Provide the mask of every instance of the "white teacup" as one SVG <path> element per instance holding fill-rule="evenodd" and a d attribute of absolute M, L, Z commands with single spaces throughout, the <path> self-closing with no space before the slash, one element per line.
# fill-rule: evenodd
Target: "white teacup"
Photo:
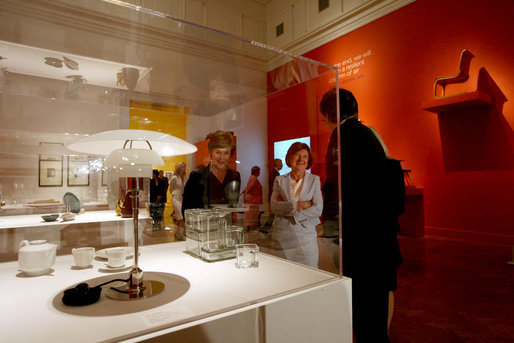
<path fill-rule="evenodd" d="M 106 254 L 108 259 L 108 266 L 113 268 L 117 268 L 122 267 L 125 265 L 126 257 L 129 251 L 129 248 L 123 247 L 117 247 L 113 248 L 109 248 L 106 250 Z"/>
<path fill-rule="evenodd" d="M 75 266 L 79 268 L 86 268 L 90 266 L 94 256 L 95 252 L 95 248 L 93 247 L 82 247 L 80 248 L 73 248 L 72 250 L 72 254 L 74 258 Z"/>

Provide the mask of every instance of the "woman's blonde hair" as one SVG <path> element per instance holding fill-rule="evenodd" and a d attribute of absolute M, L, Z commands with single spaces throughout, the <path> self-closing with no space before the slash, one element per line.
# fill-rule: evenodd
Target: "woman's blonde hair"
<path fill-rule="evenodd" d="M 205 138 L 209 139 L 208 148 L 209 152 L 211 152 L 217 148 L 225 148 L 230 147 L 231 154 L 233 154 L 236 148 L 236 147 L 232 133 L 225 131 L 218 130 L 210 134 Z"/>
<path fill-rule="evenodd" d="M 182 166 L 184 167 L 186 166 L 185 162 L 181 162 L 179 163 L 175 166 L 174 175 L 178 175 L 178 172 Z M 185 173 L 185 168 L 184 170 L 184 175 Z"/>

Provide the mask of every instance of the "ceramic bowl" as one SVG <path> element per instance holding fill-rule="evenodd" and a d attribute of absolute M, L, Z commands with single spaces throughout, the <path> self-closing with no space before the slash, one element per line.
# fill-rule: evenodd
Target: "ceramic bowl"
<path fill-rule="evenodd" d="M 75 213 L 67 212 L 69 213 L 65 213 L 61 215 L 62 222 L 63 221 L 67 221 L 75 219 L 76 214 Z"/>
<path fill-rule="evenodd" d="M 52 214 L 48 215 L 45 215 L 41 216 L 42 219 L 47 222 L 51 222 L 57 220 L 57 219 L 59 216 L 59 214 Z"/>

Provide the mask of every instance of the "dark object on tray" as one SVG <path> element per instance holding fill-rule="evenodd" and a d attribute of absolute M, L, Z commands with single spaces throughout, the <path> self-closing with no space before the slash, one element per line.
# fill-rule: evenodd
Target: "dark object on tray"
<path fill-rule="evenodd" d="M 81 283 L 74 287 L 69 289 L 65 290 L 62 298 L 63 303 L 68 306 L 82 306 L 92 304 L 98 301 L 100 297 L 102 289 L 101 287 L 110 283 L 118 281 L 128 282 L 130 279 L 114 279 L 94 287 L 89 287 L 88 283 Z"/>

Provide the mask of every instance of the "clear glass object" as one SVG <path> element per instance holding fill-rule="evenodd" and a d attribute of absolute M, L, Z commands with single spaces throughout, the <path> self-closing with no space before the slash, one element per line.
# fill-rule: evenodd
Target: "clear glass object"
<path fill-rule="evenodd" d="M 259 246 L 256 244 L 237 244 L 236 247 L 236 264 L 235 264 L 237 268 L 255 268 L 259 267 L 258 255 L 259 251 Z"/>
<path fill-rule="evenodd" d="M 208 209 L 187 211 L 186 216 L 186 251 L 207 261 L 216 261 L 235 257 L 235 250 L 236 245 L 244 241 L 244 235 L 243 228 L 239 226 L 229 225 L 231 222 L 232 213 L 226 210 L 217 208 L 215 209 Z"/>
<path fill-rule="evenodd" d="M 131 200 L 126 191 L 130 187 L 120 171 L 106 168 L 104 145 L 98 144 L 98 154 L 73 152 L 66 148 L 68 144 L 101 132 L 112 130 L 142 129 L 167 133 L 199 147 L 196 153 L 167 158 L 161 169 L 171 177 L 178 163 L 185 162 L 187 176 L 202 165 L 209 166 L 210 162 L 206 141 L 206 136 L 216 130 L 231 131 L 236 139 L 236 148 L 229 166 L 240 174 L 240 191 L 246 188 L 253 166 L 260 166 L 263 203 L 259 205 L 261 230 L 245 233 L 245 242 L 259 244 L 259 252 L 284 257 L 285 245 L 276 240 L 271 226 L 268 195 L 273 187 L 268 182 L 279 143 L 308 136 L 315 160 L 310 172 L 325 180 L 325 154 L 331 132 L 326 128 L 318 109 L 320 99 L 327 90 L 338 85 L 338 68 L 265 45 L 265 24 L 247 16 L 237 16 L 240 25 L 224 25 L 231 20 L 208 21 L 211 28 L 203 27 L 201 22 L 189 22 L 205 16 L 191 14 L 198 2 L 184 1 L 179 5 L 158 1 L 142 1 L 139 5 L 96 0 L 22 1 L 0 0 L 0 191 L 2 195 L 0 213 L 0 262 L 16 261 L 19 241 L 44 239 L 58 246 L 57 255 L 70 254 L 73 247 L 90 246 L 98 250 L 116 246 L 130 246 L 133 242 L 133 224 L 125 212 Z M 234 244 L 242 242 L 240 229 L 231 232 L 231 227 L 244 225 L 244 201 L 240 199 L 225 216 L 227 230 L 220 233 L 215 222 L 209 222 L 204 209 L 185 210 L 186 250 L 209 261 L 236 257 Z M 149 202 L 150 178 L 141 179 L 139 227 L 145 244 L 156 244 L 175 240 L 168 230 L 152 231 L 152 220 L 143 205 Z M 63 197 L 67 192 L 74 193 L 85 211 L 72 220 L 44 222 L 41 215 L 66 213 Z M 327 239 L 319 243 L 322 248 L 334 250 L 319 255 L 329 259 L 320 264 L 328 271 L 339 274 L 339 246 Z M 172 197 L 169 193 L 162 217 L 164 228 L 174 226 Z M 115 207 L 120 202 L 121 214 L 116 216 Z M 133 148 L 147 148 L 146 143 Z M 232 16 L 231 11 L 219 15 Z"/>

